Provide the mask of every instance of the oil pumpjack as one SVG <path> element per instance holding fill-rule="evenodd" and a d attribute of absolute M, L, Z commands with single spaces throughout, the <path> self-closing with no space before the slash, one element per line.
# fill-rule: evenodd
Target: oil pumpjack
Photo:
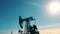
<path fill-rule="evenodd" d="M 34 17 L 30 17 L 23 19 L 22 19 L 20 15 L 19 17 L 19 24 L 21 29 L 23 29 L 23 22 L 26 21 L 25 28 L 24 32 L 25 31 L 24 33 L 22 32 L 24 31 L 20 30 L 17 32 L 21 34 L 39 34 L 39 32 L 36 25 L 31 26 L 30 21 L 36 20 L 32 18 Z"/>

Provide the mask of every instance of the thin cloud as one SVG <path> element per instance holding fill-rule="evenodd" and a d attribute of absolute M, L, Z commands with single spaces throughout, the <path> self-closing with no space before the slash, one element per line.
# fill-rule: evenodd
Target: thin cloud
<path fill-rule="evenodd" d="M 39 31 L 40 30 L 43 30 L 53 28 L 60 28 L 60 23 L 56 23 L 58 24 L 48 25 L 42 26 L 38 26 Z"/>

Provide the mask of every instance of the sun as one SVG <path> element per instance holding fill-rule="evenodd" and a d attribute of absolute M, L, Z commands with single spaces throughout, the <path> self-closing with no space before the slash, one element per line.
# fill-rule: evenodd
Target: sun
<path fill-rule="evenodd" d="M 60 5 L 59 2 L 50 2 L 49 4 L 48 2 L 47 10 L 48 8 L 48 13 L 52 15 L 57 15 L 58 14 L 60 9 Z"/>

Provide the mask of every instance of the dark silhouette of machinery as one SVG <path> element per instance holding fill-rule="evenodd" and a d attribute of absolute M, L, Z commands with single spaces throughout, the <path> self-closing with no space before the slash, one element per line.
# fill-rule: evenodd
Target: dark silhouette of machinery
<path fill-rule="evenodd" d="M 36 25 L 31 26 L 30 23 L 30 21 L 36 20 L 32 18 L 34 17 L 30 17 L 23 19 L 22 19 L 20 15 L 19 18 L 19 24 L 21 29 L 23 29 L 23 22 L 26 21 L 25 28 L 26 32 L 25 30 L 26 33 L 24 34 L 39 34 L 39 31 L 36 30 L 38 30 Z M 19 30 L 19 32 L 23 32 L 24 31 Z M 23 33 L 21 33 L 21 34 L 22 34 Z"/>

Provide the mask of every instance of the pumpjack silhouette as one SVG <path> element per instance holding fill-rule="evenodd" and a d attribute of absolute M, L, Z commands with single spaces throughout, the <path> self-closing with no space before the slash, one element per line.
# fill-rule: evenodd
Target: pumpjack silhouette
<path fill-rule="evenodd" d="M 36 20 L 32 18 L 34 17 L 30 17 L 23 19 L 22 19 L 20 15 L 19 17 L 19 24 L 21 29 L 23 29 L 23 22 L 26 21 L 24 33 L 23 32 L 22 30 L 17 31 L 21 34 L 39 34 L 39 32 L 37 26 L 33 24 L 33 26 L 30 25 L 30 21 Z"/>

